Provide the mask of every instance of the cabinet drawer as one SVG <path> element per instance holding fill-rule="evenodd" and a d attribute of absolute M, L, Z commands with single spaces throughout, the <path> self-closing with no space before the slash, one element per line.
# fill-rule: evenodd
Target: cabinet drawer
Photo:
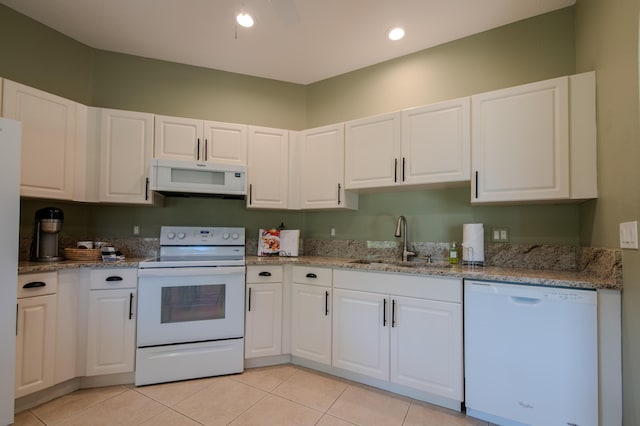
<path fill-rule="evenodd" d="M 247 283 L 268 283 L 283 282 L 283 265 L 266 265 L 264 266 L 252 266 L 247 268 L 247 272 L 246 279 Z"/>
<path fill-rule="evenodd" d="M 299 266 L 293 266 L 293 282 L 297 283 L 314 285 L 325 286 L 332 286 L 332 269 L 326 268 Z"/>
<path fill-rule="evenodd" d="M 101 268 L 99 269 L 92 269 L 90 273 L 90 286 L 91 290 L 104 289 L 133 288 L 137 287 L 137 268 Z"/>
<path fill-rule="evenodd" d="M 20 298 L 54 294 L 57 292 L 57 272 L 43 272 L 41 273 L 31 273 L 18 275 L 18 282 L 17 297 Z"/>

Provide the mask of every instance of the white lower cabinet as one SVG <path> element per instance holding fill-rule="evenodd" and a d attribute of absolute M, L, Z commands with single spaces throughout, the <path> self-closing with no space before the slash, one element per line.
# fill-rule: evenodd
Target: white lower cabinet
<path fill-rule="evenodd" d="M 360 291 L 354 291 L 339 289 L 334 289 L 333 342 L 333 366 L 383 380 L 389 380 L 389 335 L 387 309 L 388 297 L 385 295 Z"/>
<path fill-rule="evenodd" d="M 391 327 L 390 356 L 391 362 L 390 381 L 396 383 L 454 399 L 462 400 L 462 344 L 460 340 L 462 333 L 462 304 L 414 298 L 400 297 L 393 297 L 391 303 L 392 310 Z"/>
<path fill-rule="evenodd" d="M 54 385 L 84 374 L 84 360 L 79 357 L 80 349 L 79 340 L 80 306 L 83 293 L 83 284 L 89 277 L 88 271 L 81 269 L 58 270 L 57 307 L 56 332 L 56 343 L 54 377 Z"/>
<path fill-rule="evenodd" d="M 279 355 L 282 353 L 282 327 L 283 297 L 283 266 L 259 266 L 247 268 L 246 310 L 245 333 L 245 358 L 250 358 Z"/>
<path fill-rule="evenodd" d="M 293 273 L 291 317 L 291 355 L 331 366 L 331 346 L 332 332 L 331 321 L 332 317 L 331 296 L 332 270 L 323 268 L 310 268 L 299 266 L 293 266 Z"/>
<path fill-rule="evenodd" d="M 56 302 L 57 274 L 53 272 L 18 275 L 18 284 L 17 316 L 16 337 L 16 356 L 15 399 L 54 385 L 54 357 L 56 345 Z"/>
<path fill-rule="evenodd" d="M 96 269 L 91 271 L 88 320 L 86 376 L 131 372 L 134 370 L 136 321 L 135 316 L 137 273 L 136 269 L 116 268 L 112 269 Z"/>
<path fill-rule="evenodd" d="M 462 284 L 460 279 L 340 270 L 334 270 L 333 316 L 333 366 L 373 378 L 405 386 L 457 401 L 463 401 Z"/>

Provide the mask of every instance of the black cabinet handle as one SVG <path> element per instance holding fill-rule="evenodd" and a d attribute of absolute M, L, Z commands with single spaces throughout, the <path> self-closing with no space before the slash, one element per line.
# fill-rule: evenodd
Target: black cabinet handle
<path fill-rule="evenodd" d="M 329 298 L 329 290 L 325 291 L 325 316 L 328 316 L 329 312 L 328 304 Z"/>
<path fill-rule="evenodd" d="M 260 272 L 258 275 L 262 277 L 270 277 L 272 274 L 271 273 L 267 271 L 262 271 L 264 272 Z"/>
<path fill-rule="evenodd" d="M 404 183 L 405 179 L 405 157 L 403 157 L 402 160 L 402 180 Z"/>
<path fill-rule="evenodd" d="M 383 299 L 383 327 L 386 327 L 387 320 L 386 316 L 386 312 L 387 298 Z"/>
<path fill-rule="evenodd" d="M 129 320 L 131 320 L 133 316 L 133 297 L 134 297 L 133 293 L 130 293 L 129 308 Z"/>
<path fill-rule="evenodd" d="M 110 282 L 124 281 L 122 280 L 124 279 L 120 276 L 110 276 L 106 278 L 105 281 Z"/>
<path fill-rule="evenodd" d="M 307 273 L 306 276 L 306 278 L 315 278 L 313 279 L 317 278 L 317 275 L 314 273 Z"/>
<path fill-rule="evenodd" d="M 341 185 L 342 184 L 338 183 L 338 193 L 337 202 L 338 206 L 341 205 Z"/>
<path fill-rule="evenodd" d="M 397 174 L 398 160 L 396 157 L 394 160 L 394 182 L 397 182 Z"/>
<path fill-rule="evenodd" d="M 252 289 L 253 288 L 249 287 L 248 300 L 248 310 L 250 313 L 251 309 L 251 301 Z"/>
<path fill-rule="evenodd" d="M 475 171 L 475 197 L 477 200 L 478 196 L 478 184 L 479 172 L 477 171 Z"/>
<path fill-rule="evenodd" d="M 200 138 L 197 138 L 197 147 L 196 156 L 197 161 L 201 160 L 200 159 Z"/>
<path fill-rule="evenodd" d="M 149 199 L 149 179 L 147 176 L 145 179 L 145 201 L 148 201 Z"/>
<path fill-rule="evenodd" d="M 204 156 L 204 160 L 206 163 L 208 156 L 208 141 L 209 140 L 205 139 L 204 144 L 204 150 L 203 154 Z"/>
<path fill-rule="evenodd" d="M 249 205 L 252 205 L 252 184 L 249 184 Z"/>
<path fill-rule="evenodd" d="M 33 281 L 35 282 L 30 282 L 26 284 L 23 285 L 23 289 L 28 289 L 44 287 L 46 286 L 46 283 L 41 281 Z"/>
<path fill-rule="evenodd" d="M 391 327 L 394 328 L 395 326 L 396 321 L 395 318 L 395 307 L 396 303 L 395 299 L 393 300 L 392 301 L 392 305 L 391 322 Z"/>

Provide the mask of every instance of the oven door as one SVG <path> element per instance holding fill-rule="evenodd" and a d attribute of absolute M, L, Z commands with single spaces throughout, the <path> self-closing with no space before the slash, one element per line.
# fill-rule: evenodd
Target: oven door
<path fill-rule="evenodd" d="M 169 344 L 195 342 L 234 338 L 242 338 L 244 330 L 244 309 L 245 267 L 219 267 L 197 268 L 180 268 L 139 269 L 138 276 L 137 347 L 144 347 Z"/>

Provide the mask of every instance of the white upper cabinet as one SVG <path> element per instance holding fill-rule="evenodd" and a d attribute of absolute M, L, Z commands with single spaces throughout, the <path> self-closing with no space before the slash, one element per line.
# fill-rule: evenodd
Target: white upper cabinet
<path fill-rule="evenodd" d="M 238 124 L 206 121 L 204 123 L 204 136 L 205 144 L 203 149 L 204 155 L 204 161 L 219 163 L 239 165 L 247 165 L 247 126 Z"/>
<path fill-rule="evenodd" d="M 398 111 L 394 113 L 364 118 L 347 122 L 345 126 L 345 189 L 354 189 L 377 188 L 392 186 L 398 182 L 398 163 L 400 159 L 401 115 Z"/>
<path fill-rule="evenodd" d="M 463 182 L 470 180 L 470 98 L 462 98 L 388 114 L 346 122 L 346 189 L 368 189 L 390 187 L 401 185 L 424 185 Z"/>
<path fill-rule="evenodd" d="M 582 199 L 597 197 L 595 159 L 596 153 L 595 110 L 595 72 L 568 77 L 562 77 L 472 96 L 472 167 L 473 171 L 472 202 L 496 202 Z"/>
<path fill-rule="evenodd" d="M 153 150 L 153 126 L 154 118 L 153 114 L 107 109 L 100 109 L 100 201 L 106 202 L 148 204 L 153 204 L 153 194 L 149 189 L 150 162 Z"/>
<path fill-rule="evenodd" d="M 241 165 L 246 165 L 247 157 L 247 125 L 217 122 L 185 118 L 155 115 L 155 142 L 154 157 L 161 158 Z"/>
<path fill-rule="evenodd" d="M 298 158 L 297 165 L 299 173 L 299 196 L 301 209 L 357 209 L 357 194 L 345 193 L 344 170 L 344 124 L 341 123 L 302 131 L 297 136 L 297 154 Z"/>
<path fill-rule="evenodd" d="M 76 102 L 5 79 L 3 94 L 3 116 L 22 122 L 21 196 L 71 200 L 74 195 L 74 181 L 76 138 Z"/>
<path fill-rule="evenodd" d="M 471 140 L 470 129 L 471 125 L 470 98 L 466 97 L 402 111 L 401 162 L 401 177 L 400 181 L 404 184 L 424 184 L 462 182 L 470 180 L 470 152 Z"/>
<path fill-rule="evenodd" d="M 249 126 L 248 165 L 247 171 L 248 185 L 247 207 L 254 208 L 288 209 L 289 176 L 289 131 L 286 130 L 254 126 Z"/>

